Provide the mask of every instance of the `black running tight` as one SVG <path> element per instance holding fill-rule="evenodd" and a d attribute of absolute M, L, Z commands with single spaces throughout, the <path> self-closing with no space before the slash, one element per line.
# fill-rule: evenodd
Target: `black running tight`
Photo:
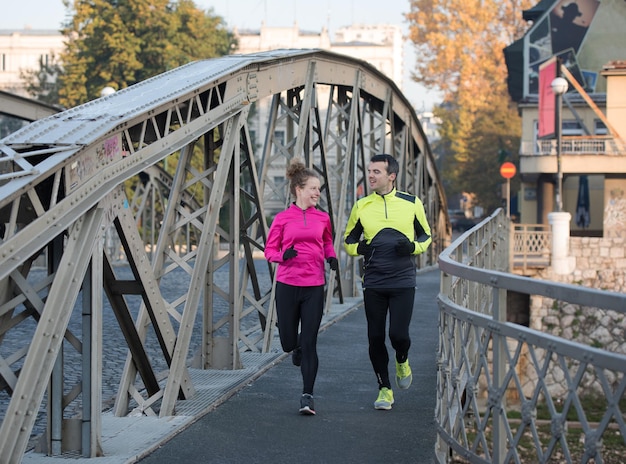
<path fill-rule="evenodd" d="M 280 340 L 282 348 L 285 352 L 290 352 L 297 348 L 299 342 L 302 350 L 301 370 L 303 382 L 303 393 L 313 394 L 313 390 L 318 368 L 317 338 L 323 313 L 324 301 L 324 286 L 300 287 L 277 282 L 276 291 L 276 307 Z M 300 324 L 300 336 L 297 332 Z"/>
<path fill-rule="evenodd" d="M 398 362 L 406 361 L 411 343 L 409 329 L 414 303 L 415 287 L 390 289 L 384 288 L 368 288 L 364 290 L 364 305 L 368 326 L 369 356 L 380 387 L 391 388 L 388 369 L 389 359 L 388 351 L 385 343 L 387 314 L 389 313 L 389 338 L 392 346 L 395 351 L 395 357 Z"/>

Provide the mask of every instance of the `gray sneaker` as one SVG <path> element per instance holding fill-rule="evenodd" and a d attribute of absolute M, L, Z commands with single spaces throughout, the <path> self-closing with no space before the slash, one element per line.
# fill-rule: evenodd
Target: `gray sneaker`
<path fill-rule="evenodd" d="M 301 397 L 300 404 L 301 406 L 299 410 L 300 414 L 307 415 L 315 415 L 314 404 L 314 400 L 312 394 L 303 394 Z"/>

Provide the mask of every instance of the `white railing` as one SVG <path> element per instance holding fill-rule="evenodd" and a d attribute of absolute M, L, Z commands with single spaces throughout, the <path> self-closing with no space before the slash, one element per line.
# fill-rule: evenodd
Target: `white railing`
<path fill-rule="evenodd" d="M 575 137 L 563 137 L 561 143 L 561 154 L 566 155 L 600 154 L 607 155 L 624 155 L 626 146 L 623 140 L 611 137 L 597 136 L 577 136 Z M 520 155 L 556 155 L 556 139 L 546 139 L 532 142 L 528 141 L 522 141 L 520 151 Z"/>
<path fill-rule="evenodd" d="M 549 266 L 550 262 L 551 244 L 551 230 L 549 225 L 543 224 L 514 224 L 511 244 L 512 248 L 511 252 L 512 266 L 512 270 L 521 270 L 525 273 L 530 268 L 543 268 Z"/>

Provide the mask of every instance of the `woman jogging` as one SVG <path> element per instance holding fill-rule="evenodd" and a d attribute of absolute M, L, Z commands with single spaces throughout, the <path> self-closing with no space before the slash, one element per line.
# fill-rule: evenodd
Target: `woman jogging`
<path fill-rule="evenodd" d="M 314 385 L 318 369 L 317 338 L 324 307 L 325 261 L 329 263 L 331 270 L 338 270 L 338 261 L 333 247 L 332 230 L 329 214 L 316 209 L 320 196 L 320 181 L 315 171 L 308 168 L 299 160 L 292 160 L 287 170 L 287 176 L 290 181 L 290 192 L 295 200 L 287 209 L 277 214 L 272 223 L 268 235 L 264 252 L 267 260 L 278 264 L 275 297 L 279 333 L 282 349 L 286 352 L 292 352 L 293 363 L 301 369 L 303 387 L 299 412 L 306 415 L 315 415 L 313 395 Z"/>

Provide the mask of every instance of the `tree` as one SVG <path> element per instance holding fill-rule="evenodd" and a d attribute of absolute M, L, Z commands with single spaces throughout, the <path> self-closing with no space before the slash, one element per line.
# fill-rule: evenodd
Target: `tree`
<path fill-rule="evenodd" d="M 64 106 L 71 107 L 100 96 L 101 89 L 107 86 L 121 89 L 194 60 L 216 57 L 228 54 L 236 44 L 233 34 L 227 31 L 222 18 L 198 9 L 192 0 L 81 0 L 64 0 L 64 4 L 70 13 L 70 18 L 61 31 L 67 38 L 66 49 L 60 58 L 64 68 L 59 77 L 59 99 Z"/>
<path fill-rule="evenodd" d="M 469 163 L 464 164 L 465 169 L 461 176 L 459 184 L 464 191 L 473 192 L 475 196 L 474 200 L 488 212 L 492 212 L 497 208 L 503 206 L 506 201 L 501 195 L 501 185 L 507 182 L 500 174 L 500 167 L 503 161 L 514 161 L 511 154 L 518 151 L 521 138 L 521 127 L 517 113 L 512 111 L 508 100 L 503 98 L 478 114 L 471 132 L 468 147 L 469 152 L 474 155 Z M 519 176 L 515 176 L 511 181 L 511 191 L 516 192 L 519 188 Z"/>
<path fill-rule="evenodd" d="M 488 212 L 499 206 L 498 188 L 502 180 L 499 174 L 498 153 L 502 148 L 517 153 L 521 130 L 521 122 L 507 92 L 506 83 L 507 72 L 502 49 L 524 33 L 526 25 L 523 21 L 521 12 L 535 3 L 531 0 L 410 0 L 410 13 L 405 15 L 409 23 L 409 37 L 416 48 L 418 59 L 411 78 L 429 88 L 443 92 L 443 104 L 433 112 L 442 120 L 440 134 L 449 150 L 444 161 L 443 173 L 448 197 L 466 190 L 473 192 Z"/>

